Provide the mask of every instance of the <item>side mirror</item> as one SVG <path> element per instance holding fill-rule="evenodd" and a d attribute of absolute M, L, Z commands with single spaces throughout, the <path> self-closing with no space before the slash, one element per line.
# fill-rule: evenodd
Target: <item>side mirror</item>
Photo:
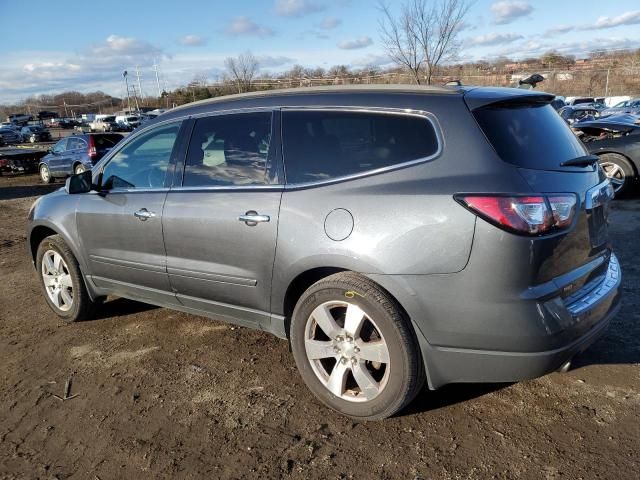
<path fill-rule="evenodd" d="M 77 174 L 72 175 L 68 177 L 65 183 L 65 189 L 68 194 L 72 194 L 87 193 L 92 190 L 92 173 L 89 169 L 87 171 Z"/>

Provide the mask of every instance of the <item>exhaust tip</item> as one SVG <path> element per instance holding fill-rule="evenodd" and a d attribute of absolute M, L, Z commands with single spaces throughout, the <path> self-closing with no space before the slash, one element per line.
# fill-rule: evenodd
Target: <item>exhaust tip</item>
<path fill-rule="evenodd" d="M 570 359 L 560 366 L 557 371 L 561 373 L 566 373 L 570 370 L 571 364 L 571 359 Z"/>

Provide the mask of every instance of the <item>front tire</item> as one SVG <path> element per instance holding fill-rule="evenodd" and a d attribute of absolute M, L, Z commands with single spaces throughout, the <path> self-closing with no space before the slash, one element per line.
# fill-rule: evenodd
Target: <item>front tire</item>
<path fill-rule="evenodd" d="M 40 283 L 45 299 L 53 311 L 66 322 L 73 322 L 87 319 L 92 316 L 96 304 L 90 299 L 83 280 L 79 265 L 75 257 L 60 235 L 54 235 L 44 239 L 39 245 L 36 256 L 36 262 Z"/>
<path fill-rule="evenodd" d="M 40 169 L 40 176 L 43 183 L 48 184 L 53 183 L 54 179 L 51 175 L 49 168 L 46 164 L 41 164 Z"/>
<path fill-rule="evenodd" d="M 599 163 L 612 184 L 616 196 L 622 196 L 631 190 L 631 184 L 634 179 L 634 169 L 624 156 L 616 153 L 606 153 L 599 156 Z"/>
<path fill-rule="evenodd" d="M 408 320 L 395 300 L 377 284 L 366 277 L 350 272 L 343 272 L 328 277 L 311 286 L 302 296 L 295 307 L 291 322 L 290 337 L 293 354 L 301 376 L 311 391 L 326 405 L 339 412 L 359 420 L 377 420 L 391 416 L 406 406 L 416 395 L 424 383 L 424 370 L 417 340 Z"/>

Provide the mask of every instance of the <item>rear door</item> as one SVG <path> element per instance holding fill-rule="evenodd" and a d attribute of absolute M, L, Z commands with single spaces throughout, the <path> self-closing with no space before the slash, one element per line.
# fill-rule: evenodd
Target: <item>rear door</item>
<path fill-rule="evenodd" d="M 185 164 L 182 184 L 171 189 L 167 197 L 163 215 L 163 227 L 167 258 L 167 268 L 171 284 L 182 304 L 187 307 L 214 314 L 236 323 L 267 328 L 270 321 L 270 296 L 280 203 L 282 192 L 278 174 L 280 150 L 279 141 L 279 113 L 270 111 L 253 112 L 208 116 L 195 120 Z"/>
<path fill-rule="evenodd" d="M 76 215 L 78 230 L 93 280 L 98 285 L 125 296 L 165 303 L 177 303 L 170 287 L 166 270 L 166 258 L 161 219 L 164 204 L 177 160 L 180 154 L 181 122 L 177 121 L 158 125 L 134 137 L 109 159 L 94 176 L 94 181 L 99 181 L 101 191 L 87 193 L 78 203 Z"/>
<path fill-rule="evenodd" d="M 64 174 L 65 170 L 63 166 L 65 164 L 66 154 L 66 150 L 67 144 L 69 137 L 59 140 L 53 147 L 51 153 L 48 158 L 49 158 L 48 165 L 49 165 L 49 169 L 52 175 Z"/>
<path fill-rule="evenodd" d="M 82 158 L 87 152 L 88 145 L 84 139 L 77 137 L 69 137 L 65 154 L 65 159 L 62 165 L 65 174 L 70 174 L 74 173 L 74 165 L 82 162 Z"/>

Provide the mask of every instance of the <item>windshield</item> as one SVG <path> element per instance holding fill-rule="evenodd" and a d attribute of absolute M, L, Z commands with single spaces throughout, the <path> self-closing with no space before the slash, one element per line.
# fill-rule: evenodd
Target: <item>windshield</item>
<path fill-rule="evenodd" d="M 516 106 L 487 107 L 475 110 L 474 115 L 484 133 L 502 160 L 520 167 L 545 170 L 552 170 L 560 168 L 561 163 L 587 154 L 583 145 L 553 108 L 549 105 L 518 105 Z"/>

